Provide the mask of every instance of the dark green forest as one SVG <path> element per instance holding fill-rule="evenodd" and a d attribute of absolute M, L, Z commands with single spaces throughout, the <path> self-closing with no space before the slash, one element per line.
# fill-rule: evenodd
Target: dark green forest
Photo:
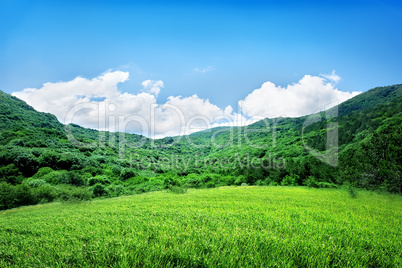
<path fill-rule="evenodd" d="M 101 132 L 71 124 L 66 126 L 60 123 L 54 115 L 38 112 L 24 102 L 0 90 L 0 209 L 7 209 L 15 207 L 55 201 L 84 200 L 99 197 L 114 197 L 166 189 L 173 192 L 185 192 L 187 188 L 210 188 L 229 185 L 303 186 L 328 188 L 347 187 L 402 194 L 401 162 L 402 148 L 402 84 L 371 89 L 327 111 L 304 117 L 265 119 L 245 127 L 222 127 L 195 133 L 187 136 L 171 137 L 154 140 L 136 134 Z"/>

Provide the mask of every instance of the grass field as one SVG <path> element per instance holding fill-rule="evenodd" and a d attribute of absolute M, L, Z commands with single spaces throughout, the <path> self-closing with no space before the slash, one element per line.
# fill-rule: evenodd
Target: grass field
<path fill-rule="evenodd" d="M 185 194 L 176 194 L 165 192 L 156 192 L 139 195 L 72 204 L 56 203 L 21 208 L 0 212 L 0 267 L 197 267 L 267 267 L 271 266 L 286 267 L 322 267 L 326 266 L 357 267 L 402 267 L 402 197 L 365 192 L 359 192 L 358 197 L 353 199 L 345 190 L 331 189 L 313 189 L 302 187 L 223 187 L 204 190 L 190 190 Z"/>

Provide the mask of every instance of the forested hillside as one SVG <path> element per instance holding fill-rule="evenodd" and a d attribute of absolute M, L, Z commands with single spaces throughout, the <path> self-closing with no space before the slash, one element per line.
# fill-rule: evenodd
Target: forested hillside
<path fill-rule="evenodd" d="M 86 199 L 103 196 L 108 197 L 166 189 L 180 193 L 188 188 L 198 188 L 245 184 L 266 185 L 304 185 L 312 187 L 337 187 L 344 184 L 351 186 L 402 194 L 401 162 L 402 95 L 402 84 L 369 90 L 327 111 L 311 116 L 292 118 L 265 119 L 246 127 L 220 128 L 195 133 L 188 136 L 172 137 L 156 140 L 133 134 L 101 132 L 72 124 L 64 127 L 53 115 L 38 112 L 21 100 L 0 91 L 0 210 L 18 206 L 56 200 Z"/>

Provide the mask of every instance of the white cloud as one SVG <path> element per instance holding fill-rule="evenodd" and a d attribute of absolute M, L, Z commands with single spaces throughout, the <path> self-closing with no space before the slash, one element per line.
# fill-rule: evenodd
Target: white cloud
<path fill-rule="evenodd" d="M 271 82 L 266 82 L 258 89 L 256 89 L 243 100 L 239 101 L 242 112 L 251 117 L 267 117 L 271 118 L 280 117 L 295 117 L 310 114 L 333 106 L 359 94 L 361 92 L 343 92 L 335 88 L 332 82 L 339 81 L 340 78 L 333 72 L 328 78 L 308 75 L 305 75 L 299 82 L 289 85 L 285 88 L 276 85 Z"/>
<path fill-rule="evenodd" d="M 323 74 L 319 75 L 331 81 L 335 84 L 339 82 L 341 78 L 340 76 L 335 74 L 335 70 L 333 70 L 331 74 L 327 75 L 329 74 Z"/>
<path fill-rule="evenodd" d="M 142 87 L 143 85 L 143 90 L 144 92 L 148 92 L 155 95 L 157 97 L 161 89 L 162 87 L 163 89 L 164 85 L 163 81 L 159 80 L 158 81 L 150 80 L 146 80 L 141 83 Z"/>
<path fill-rule="evenodd" d="M 118 84 L 127 81 L 130 73 L 119 71 L 109 71 L 93 79 L 78 77 L 68 82 L 46 83 L 39 89 L 29 88 L 12 94 L 25 101 L 39 111 L 52 113 L 63 123 L 67 124 L 72 122 L 83 126 L 101 130 L 129 132 L 157 138 L 187 134 L 213 127 L 224 126 L 237 126 L 246 125 L 266 117 L 291 116 L 298 116 L 312 113 L 335 101 L 341 102 L 358 94 L 359 92 L 348 93 L 337 90 L 327 78 L 307 75 L 298 82 L 284 88 L 277 86 L 270 82 L 264 83 L 261 88 L 255 90 L 239 103 L 243 113 L 235 111 L 230 105 L 222 109 L 209 101 L 194 95 L 188 97 L 176 96 L 170 96 L 165 103 L 158 104 L 157 97 L 164 85 L 162 81 L 146 80 L 142 82 L 142 92 L 135 94 L 118 91 Z M 332 82 L 337 78 L 333 77 Z"/>
<path fill-rule="evenodd" d="M 136 94 L 119 91 L 117 85 L 128 80 L 129 72 L 110 71 L 92 79 L 78 77 L 68 82 L 46 83 L 39 89 L 29 88 L 18 92 L 14 92 L 13 95 L 25 101 L 39 111 L 52 113 L 63 123 L 67 124 L 72 122 L 83 126 L 101 130 L 131 132 L 158 138 L 168 136 L 190 133 L 218 125 L 221 118 L 225 116 L 229 118 L 237 116 L 210 103 L 208 99 L 202 99 L 195 95 L 188 97 L 172 96 L 164 103 L 158 104 L 156 98 L 164 84 L 160 81 L 147 80 L 142 82 L 143 92 Z M 228 121 L 234 124 L 235 120 L 229 119 Z"/>
<path fill-rule="evenodd" d="M 79 77 L 67 82 L 46 83 L 39 89 L 29 88 L 11 94 L 25 101 L 39 111 L 52 113 L 57 116 L 60 121 L 63 122 L 67 113 L 67 111 L 79 103 L 88 102 L 93 98 L 99 98 L 114 99 L 118 98 L 121 94 L 117 89 L 117 84 L 127 81 L 129 76 L 129 72 L 114 71 L 116 72 L 108 72 L 90 80 L 85 78 Z"/>
<path fill-rule="evenodd" d="M 215 67 L 211 66 L 209 66 L 205 68 L 194 68 L 194 71 L 200 73 L 204 73 L 209 72 L 215 70 Z"/>

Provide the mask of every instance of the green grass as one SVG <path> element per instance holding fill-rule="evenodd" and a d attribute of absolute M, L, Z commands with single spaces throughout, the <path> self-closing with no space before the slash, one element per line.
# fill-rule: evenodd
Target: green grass
<path fill-rule="evenodd" d="M 98 200 L 72 204 L 55 203 L 8 210 L 0 213 L 0 267 L 198 267 L 266 267 L 270 266 L 287 267 L 322 267 L 326 266 L 359 267 L 402 267 L 402 197 L 360 191 L 357 198 L 351 198 L 346 190 L 334 189 L 312 189 L 301 187 L 223 187 L 209 190 L 190 190 L 184 194 L 157 192 L 105 200 Z"/>

